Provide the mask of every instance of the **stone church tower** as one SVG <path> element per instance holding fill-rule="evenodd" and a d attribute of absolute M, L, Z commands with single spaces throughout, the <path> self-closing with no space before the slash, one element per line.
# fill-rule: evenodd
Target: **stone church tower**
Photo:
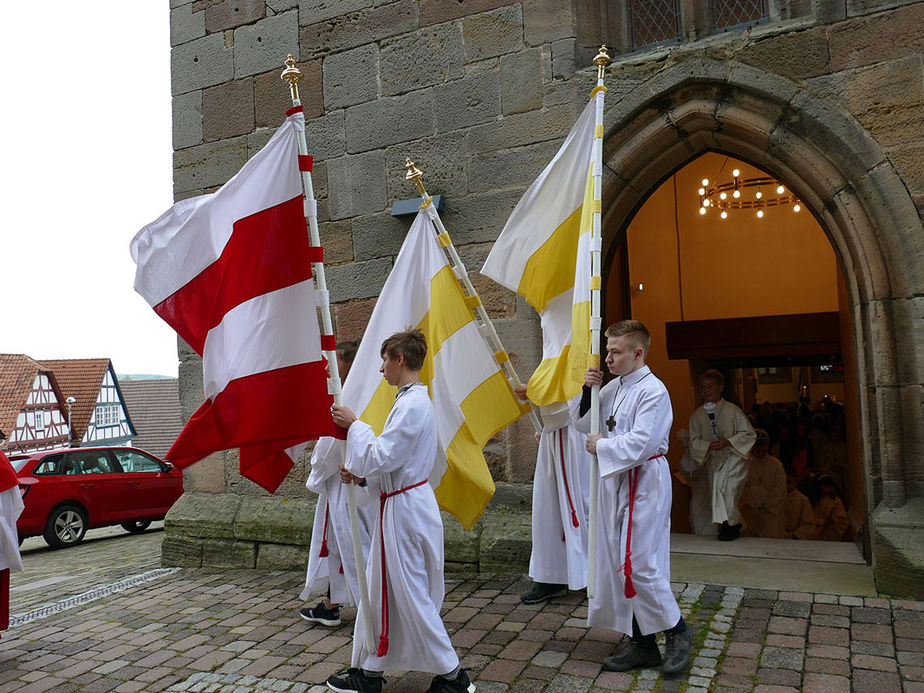
<path fill-rule="evenodd" d="M 443 219 L 522 378 L 527 379 L 541 356 L 538 320 L 531 307 L 476 273 L 515 203 L 561 144 L 596 83 L 591 60 L 603 42 L 614 59 L 606 75 L 603 206 L 605 322 L 633 316 L 649 324 L 660 350 L 652 354 L 653 367 L 669 386 L 679 429 L 697 403 L 693 384 L 707 366 L 733 374 L 739 400 L 750 405 L 785 368 L 793 380 L 768 400 L 796 399 L 794 384 L 816 401 L 830 391 L 845 413 L 844 486 L 856 541 L 884 594 L 924 596 L 924 557 L 919 536 L 924 519 L 924 124 L 924 1 L 889 0 L 171 0 L 175 198 L 215 191 L 266 142 L 291 102 L 280 73 L 290 52 L 305 75 L 300 87 L 338 339 L 359 338 L 412 219 L 391 214 L 394 202 L 417 196 L 403 176 L 408 155 L 423 169 L 428 191 L 445 197 Z M 306 562 L 314 500 L 304 487 L 308 460 L 303 460 L 273 497 L 237 475 L 236 450 L 202 461 L 186 472 L 186 493 L 168 517 L 163 560 L 170 564 L 302 568 Z M 471 533 L 445 521 L 449 568 L 495 570 L 524 565 L 529 553 L 529 488 L 536 451 L 530 426 L 522 421 L 496 437 L 486 451 L 499 490 L 485 516 Z M 697 194 L 698 179 L 729 179 L 733 163 L 786 187 L 804 209 L 797 227 L 771 207 L 760 223 L 729 211 L 731 234 L 700 248 Z M 201 361 L 181 343 L 181 400 L 187 417 L 202 402 Z M 676 484 L 674 528 L 684 531 L 684 486 Z M 697 267 L 720 257 L 721 268 L 697 286 Z M 832 320 L 825 337 L 807 338 L 821 323 L 823 314 Z M 668 456 L 676 469 L 683 451 L 679 442 Z M 770 290 L 750 294 L 756 282 Z"/>

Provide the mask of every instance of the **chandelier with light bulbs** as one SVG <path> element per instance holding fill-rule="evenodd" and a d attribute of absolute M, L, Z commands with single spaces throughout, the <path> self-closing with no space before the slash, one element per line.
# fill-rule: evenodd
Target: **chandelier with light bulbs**
<path fill-rule="evenodd" d="M 778 180 L 770 177 L 740 178 L 740 170 L 735 168 L 732 172 L 733 181 L 724 183 L 710 185 L 710 181 L 704 178 L 698 191 L 700 203 L 699 210 L 700 215 L 705 215 L 710 208 L 718 209 L 720 218 L 725 220 L 728 216 L 728 210 L 755 210 L 756 218 L 763 218 L 765 208 L 778 206 L 791 205 L 792 211 L 798 213 L 802 209 L 797 197 L 789 192 Z"/>

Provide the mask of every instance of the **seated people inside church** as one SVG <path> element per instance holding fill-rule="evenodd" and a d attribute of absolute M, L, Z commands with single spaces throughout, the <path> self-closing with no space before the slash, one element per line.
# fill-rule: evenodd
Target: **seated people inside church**
<path fill-rule="evenodd" d="M 815 538 L 816 529 L 815 516 L 810 501 L 798 488 L 798 479 L 793 473 L 787 473 L 786 480 L 787 496 L 784 505 L 784 538 L 807 540 Z"/>
<path fill-rule="evenodd" d="M 834 541 L 841 541 L 850 525 L 849 518 L 843 503 L 838 494 L 834 483 L 830 477 L 825 476 L 818 479 L 818 494 L 817 501 L 813 502 L 813 509 L 817 528 L 815 538 L 819 540 Z"/>
<path fill-rule="evenodd" d="M 765 430 L 755 429 L 757 437 L 748 459 L 748 478 L 739 503 L 744 522 L 743 535 L 766 538 L 784 538 L 784 520 L 783 507 L 787 499 L 786 475 L 781 462 L 769 454 L 769 436 Z"/>

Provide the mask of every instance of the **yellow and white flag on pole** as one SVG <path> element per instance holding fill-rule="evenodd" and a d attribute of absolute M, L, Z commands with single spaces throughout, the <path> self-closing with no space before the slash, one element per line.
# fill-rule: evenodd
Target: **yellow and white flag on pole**
<path fill-rule="evenodd" d="M 496 489 L 482 451 L 485 444 L 494 434 L 516 420 L 523 412 L 508 382 L 483 337 L 453 269 L 448 262 L 434 231 L 435 206 L 429 204 L 418 213 L 379 297 L 343 390 L 343 402 L 380 435 L 393 405 L 397 389 L 388 385 L 380 374 L 382 341 L 396 332 L 412 328 L 422 329 L 427 341 L 427 353 L 420 380 L 427 385 L 435 410 L 439 443 L 437 459 L 429 479 L 441 507 L 455 517 L 467 530 L 475 524 Z"/>
<path fill-rule="evenodd" d="M 543 359 L 528 383 L 528 398 L 538 406 L 567 401 L 581 390 L 590 352 L 591 278 L 591 235 L 594 209 L 593 166 L 593 144 L 595 132 L 595 99 L 603 99 L 603 93 L 597 93 L 590 101 L 555 156 L 518 202 L 480 272 L 522 296 L 540 315 L 543 338 Z"/>

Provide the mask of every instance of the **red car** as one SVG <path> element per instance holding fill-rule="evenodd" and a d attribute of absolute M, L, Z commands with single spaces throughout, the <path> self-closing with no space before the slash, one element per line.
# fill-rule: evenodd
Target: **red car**
<path fill-rule="evenodd" d="M 18 475 L 25 507 L 16 524 L 20 541 L 29 536 L 43 535 L 47 543 L 55 549 L 77 544 L 82 540 L 87 529 L 119 524 L 129 532 L 142 532 L 155 520 L 163 519 L 170 508 L 183 492 L 183 474 L 169 463 L 141 450 L 125 447 L 98 447 L 49 450 L 9 457 Z"/>

